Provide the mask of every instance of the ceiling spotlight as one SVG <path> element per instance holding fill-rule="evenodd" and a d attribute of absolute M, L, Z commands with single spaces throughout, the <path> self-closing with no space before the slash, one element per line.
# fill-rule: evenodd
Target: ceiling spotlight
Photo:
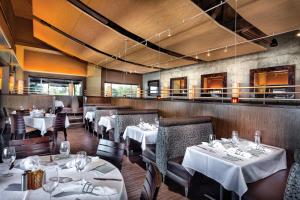
<path fill-rule="evenodd" d="M 298 37 L 300 37 L 300 29 L 296 35 Z"/>
<path fill-rule="evenodd" d="M 273 38 L 270 44 L 270 47 L 274 47 L 278 46 L 278 42 L 277 39 Z"/>
<path fill-rule="evenodd" d="M 229 52 L 228 51 L 227 45 L 224 50 L 225 53 Z"/>
<path fill-rule="evenodd" d="M 208 51 L 207 54 L 208 58 L 211 54 L 210 51 Z"/>
<path fill-rule="evenodd" d="M 168 32 L 168 37 L 171 37 L 172 35 L 170 29 Z"/>
<path fill-rule="evenodd" d="M 198 59 L 198 54 L 196 54 L 195 58 Z"/>

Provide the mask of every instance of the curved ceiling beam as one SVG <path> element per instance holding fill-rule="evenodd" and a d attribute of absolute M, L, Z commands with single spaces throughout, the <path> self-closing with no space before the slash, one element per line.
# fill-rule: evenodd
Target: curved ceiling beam
<path fill-rule="evenodd" d="M 202 60 L 201 59 L 197 59 L 193 57 L 184 55 L 167 49 L 165 49 L 149 41 L 145 42 L 147 40 L 127 30 L 121 26 L 110 20 L 96 11 L 91 8 L 79 0 L 68 0 L 68 2 L 86 14 L 92 17 L 98 21 L 106 26 L 107 26 L 119 33 L 131 39 L 148 47 L 152 49 L 157 51 L 162 52 L 171 56 L 184 59 L 184 60 L 188 60 L 197 62 L 201 62 Z"/>
<path fill-rule="evenodd" d="M 142 67 L 150 68 L 154 69 L 158 69 L 161 70 L 162 68 L 145 65 L 126 60 L 102 51 L 80 40 L 68 34 L 54 26 L 45 21 L 41 19 L 36 16 L 33 16 L 34 20 L 35 19 L 44 25 L 59 33 L 60 34 L 64 35 L 64 36 L 73 41 L 94 51 L 101 54 L 105 55 L 114 59 L 117 60 L 131 64 L 136 65 Z"/>

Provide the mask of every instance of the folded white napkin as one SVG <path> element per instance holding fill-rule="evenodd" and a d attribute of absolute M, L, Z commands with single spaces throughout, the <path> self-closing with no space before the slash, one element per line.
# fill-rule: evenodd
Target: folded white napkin
<path fill-rule="evenodd" d="M 218 151 L 224 151 L 227 149 L 218 141 L 214 141 L 212 145 L 210 145 L 210 144 L 206 142 L 202 142 L 203 145 L 216 149 Z"/>
<path fill-rule="evenodd" d="M 37 170 L 39 168 L 40 164 L 40 160 L 39 156 L 31 156 L 21 160 L 20 164 L 20 168 L 23 170 Z"/>
<path fill-rule="evenodd" d="M 116 115 L 111 115 L 111 118 L 114 118 L 112 119 L 116 118 Z"/>
<path fill-rule="evenodd" d="M 237 148 L 230 148 L 225 151 L 230 155 L 243 159 L 246 159 L 244 158 L 248 159 L 252 157 L 252 155 L 250 153 L 242 151 L 238 151 Z"/>
<path fill-rule="evenodd" d="M 143 130 L 154 130 L 158 128 L 154 125 L 147 123 L 141 122 L 143 123 L 141 123 L 137 126 Z"/>
<path fill-rule="evenodd" d="M 46 112 L 45 117 L 55 117 L 55 114 L 47 113 Z"/>
<path fill-rule="evenodd" d="M 83 170 L 85 172 L 86 172 L 90 171 L 101 165 L 105 163 L 106 162 L 102 160 L 97 157 L 95 157 L 89 158 L 88 156 L 87 160 L 87 164 Z M 69 169 L 70 168 L 76 167 L 75 166 L 76 158 L 72 160 L 67 162 L 64 166 Z"/>

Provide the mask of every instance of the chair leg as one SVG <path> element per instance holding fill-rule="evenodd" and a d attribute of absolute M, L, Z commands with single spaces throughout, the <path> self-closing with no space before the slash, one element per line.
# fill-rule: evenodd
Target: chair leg
<path fill-rule="evenodd" d="M 130 141 L 129 137 L 126 137 L 126 142 L 125 143 L 127 156 L 129 159 L 130 153 Z"/>
<path fill-rule="evenodd" d="M 65 128 L 64 130 L 64 136 L 66 142 L 67 140 L 67 132 Z"/>

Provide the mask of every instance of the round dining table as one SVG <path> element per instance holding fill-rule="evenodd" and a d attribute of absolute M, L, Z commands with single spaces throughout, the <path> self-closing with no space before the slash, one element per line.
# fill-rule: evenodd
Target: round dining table
<path fill-rule="evenodd" d="M 39 158 L 40 162 L 39 169 L 56 168 L 58 169 L 58 176 L 63 180 L 69 180 L 67 181 L 60 181 L 59 185 L 52 194 L 52 199 L 71 200 L 77 200 L 92 199 L 103 200 L 107 199 L 114 200 L 127 200 L 127 194 L 124 181 L 121 173 L 115 166 L 108 162 L 97 157 L 89 157 L 90 162 L 89 162 L 81 173 L 77 172 L 75 166 L 75 159 L 76 155 L 70 155 L 69 158 L 63 158 L 59 155 L 52 155 L 52 159 L 48 156 L 40 156 Z M 8 172 L 13 174 L 10 176 L 3 175 L 8 171 L 8 166 L 2 163 L 0 165 L 0 199 L 5 200 L 46 200 L 50 198 L 49 194 L 44 191 L 42 187 L 38 189 L 34 190 L 21 191 L 21 177 L 24 172 L 24 166 L 20 165 L 21 160 L 16 160 L 15 167 Z M 83 189 L 85 183 L 91 184 L 95 189 L 91 192 L 85 192 Z M 81 180 L 80 177 L 84 178 L 84 184 Z"/>

